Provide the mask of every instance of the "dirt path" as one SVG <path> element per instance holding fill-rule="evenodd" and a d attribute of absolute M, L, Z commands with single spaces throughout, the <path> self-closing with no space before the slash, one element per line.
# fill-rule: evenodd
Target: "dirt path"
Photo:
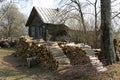
<path fill-rule="evenodd" d="M 21 61 L 23 60 L 17 57 L 15 57 L 11 54 L 15 51 L 12 50 L 0 49 L 0 80 L 52 80 L 53 77 L 53 73 L 48 70 L 45 70 L 41 69 L 37 66 L 36 66 L 33 68 L 28 68 L 26 64 L 27 63 L 22 63 L 25 61 Z"/>

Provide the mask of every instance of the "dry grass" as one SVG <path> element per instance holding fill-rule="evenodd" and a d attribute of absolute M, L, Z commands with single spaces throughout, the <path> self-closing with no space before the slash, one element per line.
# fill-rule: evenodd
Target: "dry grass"
<path fill-rule="evenodd" d="M 107 80 L 120 80 L 120 62 L 119 62 L 117 63 L 116 63 L 112 65 L 107 66 L 108 70 L 107 72 L 103 73 L 100 74 L 98 78 L 98 80 L 104 80 L 102 79 Z"/>
<path fill-rule="evenodd" d="M 0 51 L 0 55 L 5 54 L 10 54 L 16 51 L 13 51 L 16 49 L 5 49 L 1 48 Z"/>
<path fill-rule="evenodd" d="M 47 70 L 40 69 L 40 68 L 41 67 L 37 66 L 33 68 L 28 68 L 27 66 L 23 66 L 20 61 L 18 58 L 19 57 L 15 57 L 12 55 L 11 54 L 15 52 L 13 49 L 0 49 L 0 80 L 51 80 L 53 77 L 53 73 L 51 71 Z"/>
<path fill-rule="evenodd" d="M 58 77 L 54 80 L 96 80 L 96 76 L 98 75 L 96 69 L 91 65 L 93 64 L 85 64 L 87 65 L 82 65 L 72 66 L 58 72 Z"/>
<path fill-rule="evenodd" d="M 96 73 L 96 71 L 94 70 L 95 69 L 89 66 L 87 67 L 82 67 L 84 68 L 80 67 L 75 67 L 77 68 L 74 67 L 70 68 L 66 68 L 66 69 L 59 72 L 58 77 L 54 80 L 120 80 L 120 62 L 117 63 L 112 65 L 107 66 L 108 71 L 100 73 Z"/>

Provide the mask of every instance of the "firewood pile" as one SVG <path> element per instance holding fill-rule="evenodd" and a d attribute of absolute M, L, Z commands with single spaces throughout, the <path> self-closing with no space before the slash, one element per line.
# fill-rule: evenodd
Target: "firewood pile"
<path fill-rule="evenodd" d="M 64 53 L 70 60 L 71 65 L 83 65 L 91 62 L 90 61 L 90 60 L 88 56 L 86 56 L 86 52 L 81 49 L 81 48 L 73 46 L 60 46 L 62 49 Z"/>
<path fill-rule="evenodd" d="M 115 47 L 116 53 L 120 55 L 120 40 L 117 40 L 115 43 Z"/>
<path fill-rule="evenodd" d="M 14 40 L 15 41 L 10 41 L 7 39 L 1 39 L 0 42 L 0 47 L 2 48 L 6 48 L 15 47 L 16 45 L 16 41 Z"/>
<path fill-rule="evenodd" d="M 17 45 L 17 48 L 16 55 L 22 57 L 24 59 L 25 59 L 30 56 L 28 55 L 31 54 L 30 50 L 32 42 L 31 43 L 31 38 L 29 37 L 21 37 L 20 36 L 19 41 Z"/>
<path fill-rule="evenodd" d="M 34 57 L 37 57 L 35 58 L 37 63 L 39 64 L 37 65 L 41 65 L 39 66 L 46 69 L 55 70 L 58 68 L 58 63 L 50 51 L 49 47 L 41 43 L 36 42 L 38 41 L 33 41 L 31 38 L 27 37 L 21 37 L 19 40 L 19 42 L 17 48 L 16 55 L 22 58 L 23 59 Z"/>
<path fill-rule="evenodd" d="M 56 70 L 58 67 L 58 63 L 55 58 L 50 51 L 50 49 L 43 45 L 42 45 L 37 49 L 37 53 L 36 51 L 37 55 L 36 59 L 40 66 L 44 68 L 44 67 L 51 70 Z"/>

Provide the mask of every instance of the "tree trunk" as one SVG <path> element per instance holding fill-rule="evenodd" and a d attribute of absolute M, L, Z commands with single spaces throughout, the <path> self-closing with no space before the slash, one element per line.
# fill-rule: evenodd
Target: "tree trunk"
<path fill-rule="evenodd" d="M 87 44 L 88 44 L 87 35 L 87 31 L 84 18 L 83 13 L 81 8 L 81 4 L 76 2 L 75 2 L 79 10 L 77 11 L 79 11 L 82 22 L 83 30 L 84 36 L 83 34 L 84 38 L 84 43 Z M 73 0 L 73 2 L 74 2 L 74 1 Z"/>
<path fill-rule="evenodd" d="M 111 0 L 101 0 L 101 34 L 102 32 L 101 37 L 101 48 L 103 55 L 106 60 L 107 65 L 109 65 L 115 62 L 116 62 L 116 57 L 114 48 L 113 39 L 113 32 L 111 24 Z"/>
<path fill-rule="evenodd" d="M 94 6 L 95 12 L 94 11 L 95 15 L 95 46 L 93 47 L 98 48 L 98 43 L 97 45 L 98 41 L 97 43 L 98 39 L 97 40 L 98 36 L 98 32 L 97 21 L 97 0 L 95 0 L 95 2 Z"/>
<path fill-rule="evenodd" d="M 10 36 L 11 38 L 11 23 L 8 27 L 7 36 L 7 40 Z"/>

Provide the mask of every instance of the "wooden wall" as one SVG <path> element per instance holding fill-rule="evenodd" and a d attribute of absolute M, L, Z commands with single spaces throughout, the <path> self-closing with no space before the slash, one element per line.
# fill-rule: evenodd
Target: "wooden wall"
<path fill-rule="evenodd" d="M 29 33 L 29 36 L 35 38 L 33 39 L 37 39 L 44 38 L 42 39 L 46 40 L 46 30 L 48 30 L 48 32 L 51 36 L 51 39 L 49 40 L 54 40 L 52 41 L 56 40 L 56 37 L 62 33 L 64 33 L 61 35 L 61 36 L 66 34 L 64 34 L 66 32 L 65 29 L 66 31 L 66 26 L 61 24 L 61 25 L 50 24 L 44 23 L 43 22 L 41 18 L 37 15 L 35 15 L 32 20 L 30 24 L 29 25 L 29 31 L 28 29 Z"/>

